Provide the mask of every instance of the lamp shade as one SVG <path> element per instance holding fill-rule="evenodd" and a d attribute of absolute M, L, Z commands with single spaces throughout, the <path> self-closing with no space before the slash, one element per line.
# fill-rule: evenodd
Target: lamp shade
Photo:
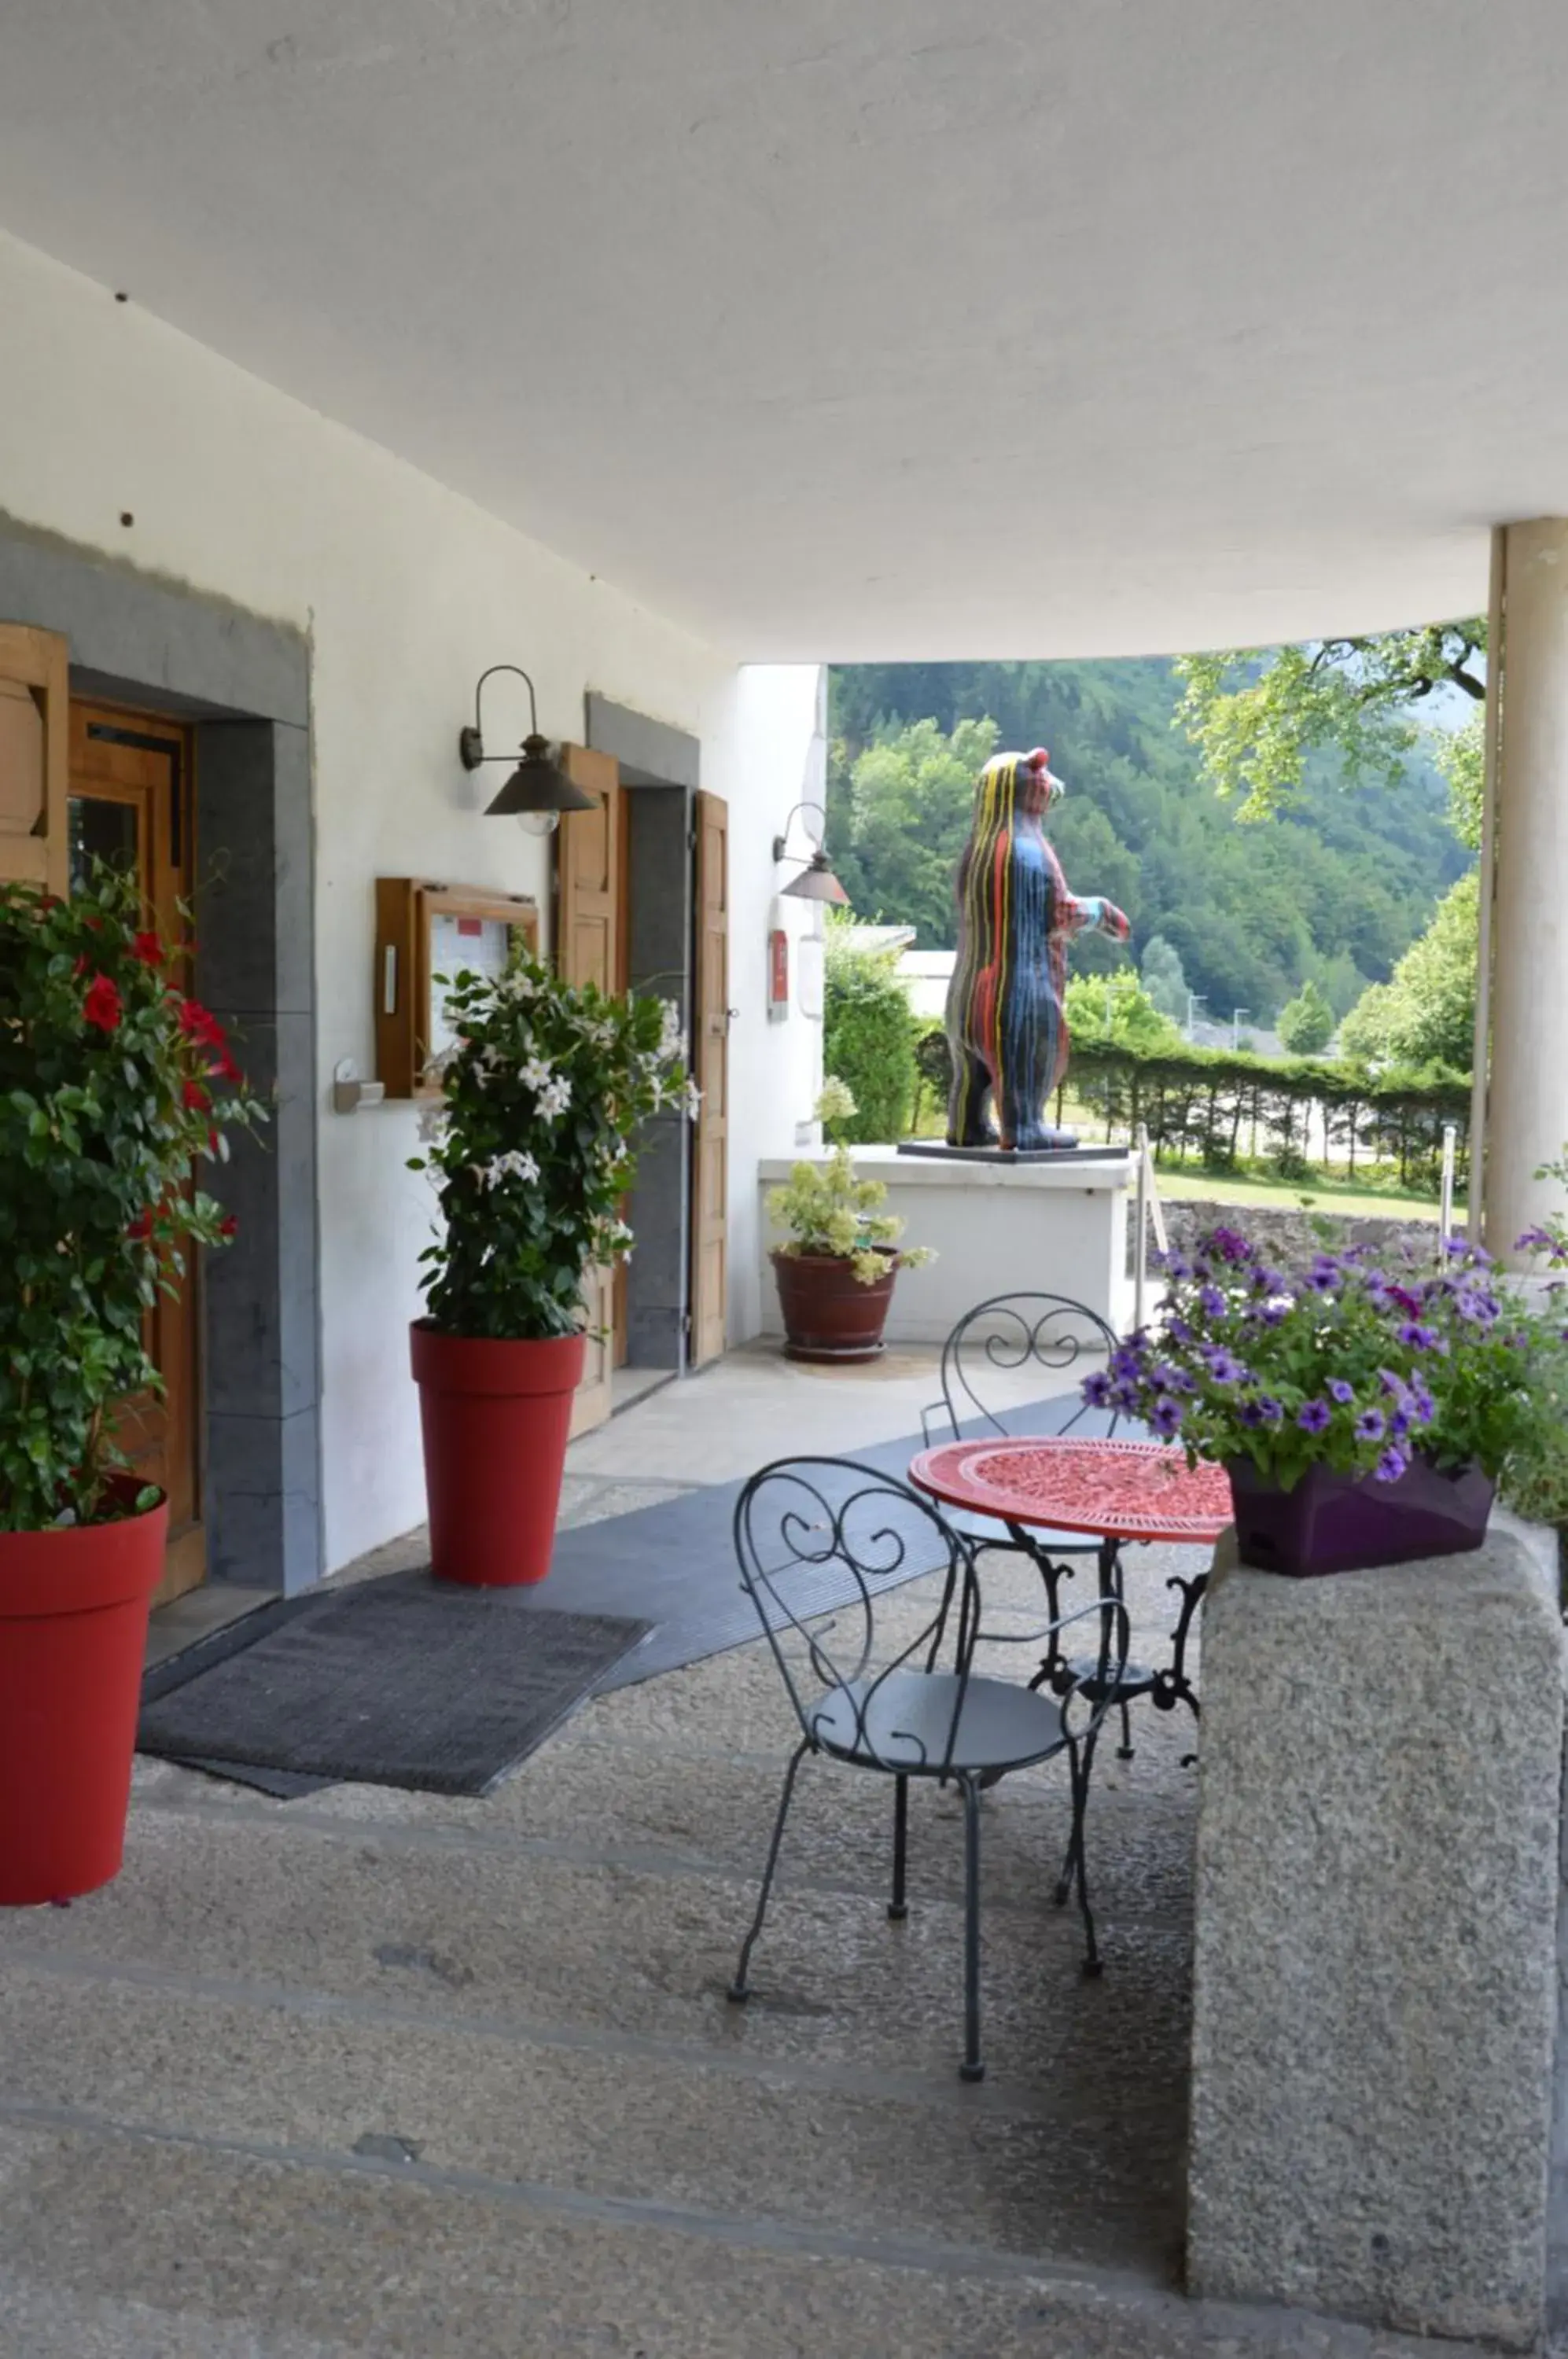
<path fill-rule="evenodd" d="M 561 812 L 594 809 L 594 799 L 578 788 L 550 757 L 547 739 L 534 733 L 524 740 L 521 760 L 486 808 L 487 815 L 519 815 L 537 812 Z"/>
<path fill-rule="evenodd" d="M 799 897 L 811 901 L 847 905 L 849 897 L 830 866 L 824 852 L 820 847 L 800 875 L 782 888 L 782 897 Z"/>

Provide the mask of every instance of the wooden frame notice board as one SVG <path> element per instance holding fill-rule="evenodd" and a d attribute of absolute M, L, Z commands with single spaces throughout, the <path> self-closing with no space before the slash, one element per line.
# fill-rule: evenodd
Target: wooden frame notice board
<path fill-rule="evenodd" d="M 464 967 L 480 974 L 503 972 L 518 934 L 530 953 L 538 950 L 539 913 L 533 898 L 408 878 L 377 879 L 375 983 L 376 1067 L 387 1098 L 439 1098 L 441 1083 L 427 1078 L 428 1062 L 448 1044 L 442 1000 L 433 978 Z"/>

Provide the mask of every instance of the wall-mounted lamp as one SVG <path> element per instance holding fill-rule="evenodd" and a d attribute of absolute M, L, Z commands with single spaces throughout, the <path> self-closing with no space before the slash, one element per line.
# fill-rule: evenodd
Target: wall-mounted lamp
<path fill-rule="evenodd" d="M 803 861 L 802 873 L 780 890 L 783 896 L 846 906 L 849 897 L 829 864 L 823 847 L 819 840 L 810 858 Z M 803 858 L 788 851 L 789 829 L 796 814 L 813 810 L 821 814 L 825 833 L 826 812 L 822 806 L 814 802 L 801 802 L 793 807 L 786 821 L 784 832 L 774 837 L 773 856 L 776 863 Z"/>
<path fill-rule="evenodd" d="M 480 695 L 485 682 L 497 672 L 508 672 L 523 679 L 529 689 L 530 729 L 521 746 L 522 759 L 486 808 L 486 815 L 513 815 L 530 832 L 545 835 L 556 829 L 561 812 L 594 809 L 593 799 L 574 785 L 550 758 L 548 741 L 538 732 L 534 686 L 528 675 L 518 667 L 501 663 L 483 671 L 475 686 L 475 719 L 460 732 L 459 751 L 463 766 L 473 771 L 487 761 L 511 760 L 510 755 L 489 755 L 485 752 L 480 723 Z"/>

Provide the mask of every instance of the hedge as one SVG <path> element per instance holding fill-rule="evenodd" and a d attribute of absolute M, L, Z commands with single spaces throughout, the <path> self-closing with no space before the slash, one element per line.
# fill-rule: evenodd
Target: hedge
<path fill-rule="evenodd" d="M 912 1120 L 917 1078 L 914 1052 L 916 1027 L 906 992 L 897 976 L 894 955 L 845 942 L 830 929 L 825 940 L 823 1071 L 845 1083 L 855 1099 L 855 1115 L 829 1126 L 833 1140 L 852 1144 L 896 1142 L 908 1135 Z"/>
<path fill-rule="evenodd" d="M 1284 1177 L 1306 1177 L 1315 1167 L 1307 1154 L 1312 1110 L 1320 1112 L 1326 1145 L 1352 1172 L 1362 1162 L 1396 1166 L 1402 1185 L 1436 1185 L 1441 1169 L 1443 1128 L 1452 1123 L 1458 1132 L 1458 1171 L 1464 1180 L 1470 1103 L 1469 1078 L 1440 1067 L 1373 1072 L 1354 1060 L 1282 1059 L 1181 1046 L 1148 1053 L 1087 1038 L 1074 1043 L 1070 1071 L 1074 1096 L 1099 1114 L 1107 1132 L 1131 1135 L 1144 1123 L 1157 1154 L 1173 1161 L 1193 1156 L 1209 1169 L 1231 1168 L 1260 1154 Z M 945 1036 L 934 1027 L 917 1044 L 921 1080 L 944 1100 L 950 1066 Z"/>

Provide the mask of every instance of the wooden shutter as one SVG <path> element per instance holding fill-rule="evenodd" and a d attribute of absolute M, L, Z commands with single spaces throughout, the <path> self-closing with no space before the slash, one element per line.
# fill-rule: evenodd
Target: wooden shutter
<path fill-rule="evenodd" d="M 623 990 L 620 785 L 615 759 L 579 745 L 563 746 L 561 764 L 574 784 L 595 797 L 594 810 L 563 814 L 556 836 L 556 961 L 563 979 L 575 985 L 591 982 L 609 994 Z M 615 1272 L 596 1270 L 590 1273 L 585 1290 L 589 1332 L 585 1373 L 574 1403 L 572 1430 L 573 1437 L 604 1422 L 610 1414 L 615 1313 Z"/>
<path fill-rule="evenodd" d="M 62 897 L 68 889 L 69 649 L 63 636 L 23 625 L 0 622 L 0 881 L 32 881 Z"/>
<path fill-rule="evenodd" d="M 727 1307 L 727 1097 L 729 1003 L 727 853 L 727 806 L 722 799 L 701 791 L 696 798 L 696 944 L 694 1078 L 702 1093 L 696 1125 L 693 1196 L 691 1364 L 700 1365 L 721 1355 L 725 1348 Z"/>

